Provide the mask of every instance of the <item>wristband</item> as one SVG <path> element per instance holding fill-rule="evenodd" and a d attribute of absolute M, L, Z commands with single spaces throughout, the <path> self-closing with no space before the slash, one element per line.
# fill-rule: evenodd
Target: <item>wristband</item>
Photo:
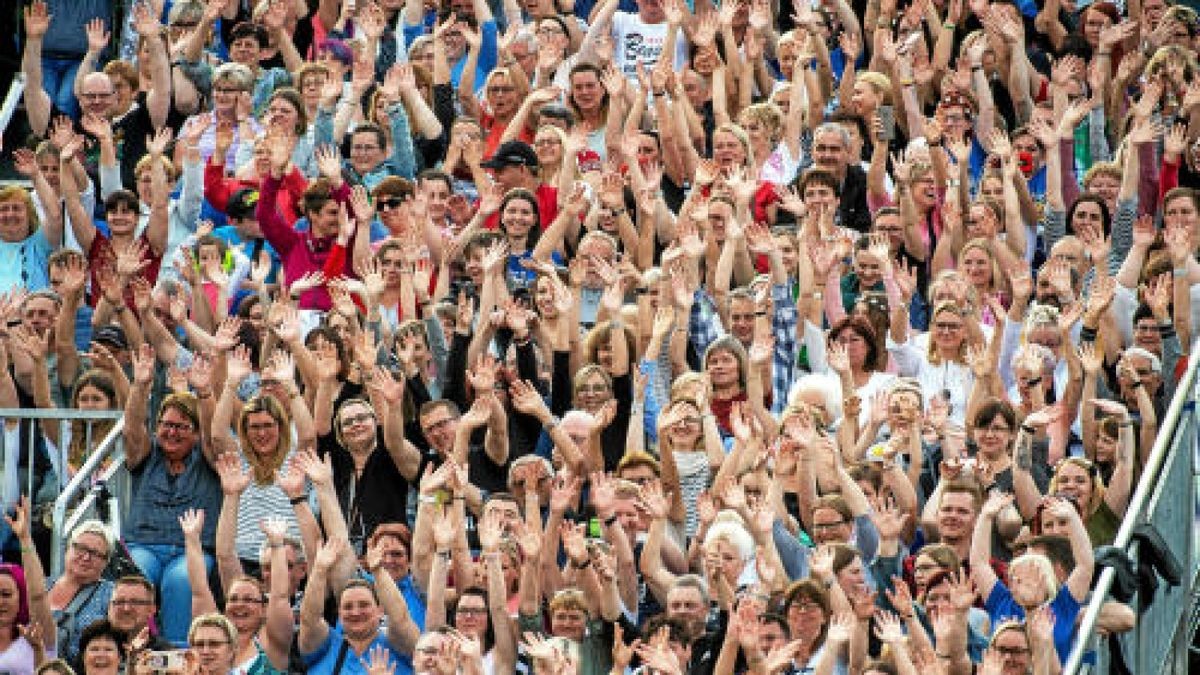
<path fill-rule="evenodd" d="M 955 24 L 951 22 L 946 22 L 942 24 L 943 29 L 949 30 L 953 30 L 956 28 L 956 24 Z"/>
<path fill-rule="evenodd" d="M 603 523 L 606 528 L 610 528 L 618 521 L 618 516 L 615 514 L 605 519 L 604 518 Z"/>
<path fill-rule="evenodd" d="M 1036 433 L 1036 429 L 1029 425 L 1022 424 L 1020 428 L 1024 432 L 1028 434 L 1033 435 Z"/>
<path fill-rule="evenodd" d="M 306 495 L 303 495 L 295 497 L 289 499 L 289 503 L 293 506 L 296 506 L 307 502 L 308 496 Z"/>
<path fill-rule="evenodd" d="M 755 314 L 756 317 L 764 317 L 768 315 L 769 314 L 765 311 L 756 311 Z"/>
<path fill-rule="evenodd" d="M 1184 268 L 1174 268 L 1172 273 L 1174 278 L 1180 278 L 1188 276 L 1188 270 L 1185 266 Z"/>
<path fill-rule="evenodd" d="M 590 557 L 585 559 L 582 563 L 571 562 L 571 567 L 578 570 L 582 570 L 585 569 L 591 565 L 591 561 Z"/>

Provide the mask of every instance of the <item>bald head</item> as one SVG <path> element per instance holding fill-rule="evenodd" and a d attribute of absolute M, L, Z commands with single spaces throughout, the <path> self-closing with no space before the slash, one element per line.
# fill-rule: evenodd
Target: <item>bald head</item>
<path fill-rule="evenodd" d="M 96 72 L 88 75 L 84 78 L 80 86 L 80 99 L 81 107 L 84 113 L 109 118 L 114 114 L 115 88 L 109 76 L 102 72 Z"/>

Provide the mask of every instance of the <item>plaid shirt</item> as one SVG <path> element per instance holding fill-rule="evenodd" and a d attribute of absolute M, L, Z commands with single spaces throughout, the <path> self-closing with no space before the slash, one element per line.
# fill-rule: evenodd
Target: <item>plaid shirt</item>
<path fill-rule="evenodd" d="M 786 406 L 788 396 L 794 376 L 797 350 L 796 334 L 798 323 L 798 313 L 795 301 L 789 290 L 789 284 L 772 285 L 773 313 L 771 319 L 774 343 L 772 379 L 772 413 L 781 413 Z"/>

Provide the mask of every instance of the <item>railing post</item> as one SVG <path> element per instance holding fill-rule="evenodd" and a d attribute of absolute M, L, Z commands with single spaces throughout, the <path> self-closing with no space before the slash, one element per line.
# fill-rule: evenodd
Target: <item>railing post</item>
<path fill-rule="evenodd" d="M 1193 555 L 1196 497 L 1193 466 L 1197 444 L 1197 422 L 1194 411 L 1197 394 L 1197 370 L 1200 358 L 1192 358 L 1159 427 L 1158 435 L 1144 463 L 1142 473 L 1112 544 L 1114 548 L 1123 549 L 1136 561 L 1138 545 L 1132 538 L 1135 527 L 1146 522 L 1154 522 L 1181 561 L 1186 577 L 1179 588 L 1171 588 L 1160 582 L 1155 598 L 1134 598 L 1137 603 L 1152 602 L 1139 616 L 1132 635 L 1123 643 L 1127 664 L 1137 674 L 1156 675 L 1175 646 L 1167 642 L 1177 633 L 1180 605 L 1189 605 L 1197 558 Z M 1061 675 L 1075 675 L 1083 671 L 1083 657 L 1091 646 L 1102 604 L 1108 599 L 1115 575 L 1114 570 L 1106 567 L 1099 572 L 1090 602 L 1082 611 L 1074 643 Z M 1200 340 L 1193 344 L 1191 353 L 1200 355 Z M 1105 651 L 1102 645 L 1096 652 Z"/>

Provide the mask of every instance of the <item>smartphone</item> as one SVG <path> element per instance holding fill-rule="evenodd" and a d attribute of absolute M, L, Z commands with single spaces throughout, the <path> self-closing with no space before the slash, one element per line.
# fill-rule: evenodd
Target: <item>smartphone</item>
<path fill-rule="evenodd" d="M 165 651 L 152 651 L 147 658 L 147 667 L 154 671 L 166 671 L 181 672 L 185 669 L 186 665 L 184 650 L 169 650 Z"/>
<path fill-rule="evenodd" d="M 881 139 L 889 142 L 895 139 L 896 127 L 896 121 L 894 108 L 890 105 L 880 105 L 878 109 L 878 113 L 881 123 Z"/>
<path fill-rule="evenodd" d="M 876 444 L 868 449 L 865 459 L 870 462 L 884 462 L 886 454 L 886 446 L 883 444 Z"/>
<path fill-rule="evenodd" d="M 599 539 L 603 538 L 603 532 L 600 520 L 596 517 L 592 517 L 587 522 L 587 537 L 591 539 Z"/>

